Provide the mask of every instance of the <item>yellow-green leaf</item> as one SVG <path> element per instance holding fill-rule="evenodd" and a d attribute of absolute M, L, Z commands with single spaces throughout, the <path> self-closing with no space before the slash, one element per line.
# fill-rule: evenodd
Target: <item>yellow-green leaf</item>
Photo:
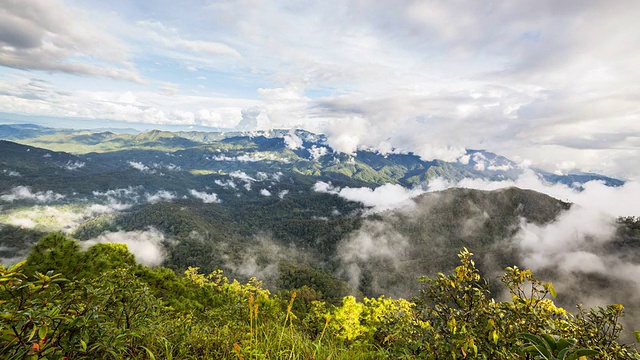
<path fill-rule="evenodd" d="M 556 291 L 551 282 L 547 282 L 544 286 L 550 293 L 552 297 L 556 298 L 557 296 L 557 295 Z"/>

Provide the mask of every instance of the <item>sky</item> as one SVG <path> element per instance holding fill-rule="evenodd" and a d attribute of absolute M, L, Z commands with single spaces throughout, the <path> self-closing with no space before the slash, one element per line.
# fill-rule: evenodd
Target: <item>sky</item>
<path fill-rule="evenodd" d="M 121 0 L 0 0 L 0 112 L 33 116 L 85 118 L 102 126 L 109 126 L 111 120 L 159 126 L 173 124 L 241 129 L 300 128 L 327 134 L 329 143 L 338 151 L 351 152 L 363 147 L 386 153 L 412 151 L 426 159 L 457 160 L 466 148 L 487 150 L 555 172 L 592 171 L 631 180 L 640 180 L 640 25 L 640 2 L 635 0 L 437 1 L 383 0 L 297 1 L 235 0 L 129 1 Z"/>

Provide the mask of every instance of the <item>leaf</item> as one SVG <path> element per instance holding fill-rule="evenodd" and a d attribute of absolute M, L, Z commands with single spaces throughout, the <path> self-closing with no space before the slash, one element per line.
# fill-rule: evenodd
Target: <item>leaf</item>
<path fill-rule="evenodd" d="M 559 351 L 557 355 L 557 359 L 561 360 L 565 360 L 565 357 L 570 350 L 571 349 L 565 348 L 560 351 Z"/>
<path fill-rule="evenodd" d="M 571 353 L 566 359 L 567 360 L 577 360 L 581 357 L 585 356 L 589 356 L 601 354 L 599 352 L 594 350 L 588 349 L 578 349 Z"/>
<path fill-rule="evenodd" d="M 522 353 L 528 353 L 537 355 L 541 355 L 547 358 L 550 356 L 545 348 L 538 345 L 530 345 L 528 346 L 527 346 L 522 349 Z"/>
<path fill-rule="evenodd" d="M 517 337 L 521 339 L 527 340 L 530 344 L 534 346 L 536 351 L 541 355 L 545 356 L 546 358 L 551 357 L 551 348 L 547 342 L 534 335 L 526 333 L 520 333 Z M 525 344 L 525 346 L 527 345 L 529 344 Z"/>
<path fill-rule="evenodd" d="M 557 348 L 558 350 L 562 350 L 568 348 L 570 345 L 569 341 L 565 340 L 567 339 L 560 338 L 557 342 Z"/>
<path fill-rule="evenodd" d="M 544 284 L 545 289 L 547 289 L 553 298 L 555 298 L 557 297 L 557 293 L 551 282 L 548 282 Z"/>
<path fill-rule="evenodd" d="M 27 260 L 23 260 L 11 266 L 6 270 L 9 272 L 14 272 L 26 264 Z"/>
<path fill-rule="evenodd" d="M 493 330 L 490 335 L 490 340 L 492 340 L 494 344 L 496 344 L 498 343 L 499 337 L 497 330 Z"/>
<path fill-rule="evenodd" d="M 637 330 L 632 333 L 635 335 L 636 342 L 639 343 L 640 343 L 640 331 Z"/>
<path fill-rule="evenodd" d="M 546 334 L 542 334 L 541 336 L 547 343 L 551 349 L 552 350 L 556 350 L 557 348 L 557 344 L 555 339 L 552 335 Z"/>
<path fill-rule="evenodd" d="M 38 335 L 40 339 L 44 339 L 46 337 L 48 330 L 47 326 L 43 326 L 39 329 L 38 334 Z"/>
<path fill-rule="evenodd" d="M 37 328 L 34 326 L 27 340 L 28 342 L 32 340 L 35 335 Z"/>
<path fill-rule="evenodd" d="M 142 348 L 146 351 L 149 356 L 149 357 L 151 360 L 155 360 L 156 359 L 152 351 L 147 348 L 148 347 L 142 346 Z"/>

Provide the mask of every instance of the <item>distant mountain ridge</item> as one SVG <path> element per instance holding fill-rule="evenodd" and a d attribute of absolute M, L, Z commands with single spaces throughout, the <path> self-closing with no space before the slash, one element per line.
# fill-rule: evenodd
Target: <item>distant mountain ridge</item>
<path fill-rule="evenodd" d="M 247 132 L 219 132 L 185 131 L 173 132 L 156 130 L 135 134 L 106 131 L 74 131 L 66 129 L 55 129 L 29 124 L 16 125 L 0 125 L 0 139 L 15 141 L 25 145 L 76 154 L 82 158 L 99 159 L 116 167 L 127 165 L 122 161 L 117 161 L 120 151 L 128 151 L 129 161 L 170 163 L 189 171 L 226 172 L 241 170 L 256 172 L 257 169 L 292 172 L 328 180 L 352 181 L 363 186 L 377 186 L 388 183 L 412 187 L 428 184 L 433 178 L 440 178 L 454 183 L 466 178 L 492 181 L 515 180 L 525 171 L 518 164 L 502 156 L 487 151 L 470 149 L 455 162 L 436 160 L 425 161 L 413 153 L 394 153 L 386 154 L 360 149 L 354 155 L 335 152 L 328 144 L 324 136 L 301 130 L 278 130 Z M 604 182 L 607 186 L 621 186 L 625 181 L 598 174 L 574 173 L 560 175 L 532 168 L 538 176 L 551 183 L 561 183 L 577 188 L 589 181 L 595 180 Z"/>

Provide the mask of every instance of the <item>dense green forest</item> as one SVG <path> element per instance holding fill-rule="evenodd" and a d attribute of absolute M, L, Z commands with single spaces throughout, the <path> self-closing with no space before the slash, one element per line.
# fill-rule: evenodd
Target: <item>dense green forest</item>
<path fill-rule="evenodd" d="M 181 273 L 162 267 L 149 268 L 138 264 L 123 244 L 97 244 L 82 252 L 77 240 L 53 232 L 39 240 L 25 261 L 9 267 L 0 266 L 0 332 L 0 352 L 5 359 L 94 359 L 98 358 L 165 359 L 384 359 L 448 359 L 577 359 L 582 356 L 594 359 L 639 359 L 640 355 L 631 347 L 617 342 L 622 329 L 619 320 L 625 309 L 619 304 L 588 309 L 581 308 L 573 315 L 553 302 L 556 292 L 552 284 L 538 281 L 531 272 L 514 267 L 506 268 L 499 285 L 508 291 L 509 299 L 497 301 L 490 285 L 481 275 L 470 252 L 463 248 L 458 255 L 458 264 L 452 272 L 416 280 L 417 296 L 410 300 L 383 297 L 335 296 L 335 284 L 318 273 L 300 274 L 295 264 L 284 264 L 283 289 L 273 293 L 263 288 L 259 280 L 253 278 L 244 283 L 229 280 L 221 271 L 202 273 L 195 267 Z M 308 280 L 316 285 L 315 289 L 303 284 Z"/>

